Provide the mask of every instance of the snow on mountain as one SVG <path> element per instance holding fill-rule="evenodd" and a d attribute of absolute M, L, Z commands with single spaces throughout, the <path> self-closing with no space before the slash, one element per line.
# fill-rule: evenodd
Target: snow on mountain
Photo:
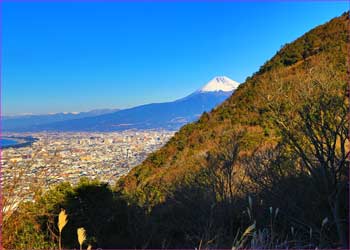
<path fill-rule="evenodd" d="M 213 92 L 222 91 L 227 92 L 234 91 L 239 85 L 239 83 L 225 76 L 218 76 L 216 77 L 215 77 L 210 81 L 203 87 L 198 91 L 201 92 Z"/>
<path fill-rule="evenodd" d="M 171 102 L 157 103 L 153 103 L 122 110 L 96 110 L 78 113 L 74 112 L 66 112 L 49 115 L 37 115 L 21 117 L 9 119 L 3 119 L 2 127 L 4 131 L 15 131 L 19 132 L 28 131 L 115 131 L 131 129 L 165 129 L 176 130 L 187 123 L 197 120 L 204 111 L 208 112 L 227 99 L 238 86 L 238 83 L 224 76 L 219 76 L 214 78 L 202 88 L 186 97 Z"/>

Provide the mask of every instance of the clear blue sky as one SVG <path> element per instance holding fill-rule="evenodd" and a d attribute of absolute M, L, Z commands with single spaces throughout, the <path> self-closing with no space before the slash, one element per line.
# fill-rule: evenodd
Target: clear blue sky
<path fill-rule="evenodd" d="M 181 2 L 150 2 L 146 3 L 96 2 L 39 2 L 35 3 L 17 2 L 2 2 L 2 114 L 35 113 L 44 113 L 66 111 L 84 111 L 99 108 L 124 108 L 146 103 L 170 101 L 187 95 L 199 88 L 216 75 L 225 75 L 237 81 L 242 82 L 253 73 L 284 44 L 292 41 L 310 29 L 340 15 L 349 8 L 348 2 L 342 2 L 218 2 L 189 3 Z"/>

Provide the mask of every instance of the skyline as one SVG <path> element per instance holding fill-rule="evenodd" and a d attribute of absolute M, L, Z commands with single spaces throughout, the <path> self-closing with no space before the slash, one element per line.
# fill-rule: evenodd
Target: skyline
<path fill-rule="evenodd" d="M 245 78 L 256 72 L 263 63 L 273 56 L 283 44 L 289 43 L 310 29 L 324 23 L 348 10 L 348 2 L 319 2 L 259 3 L 255 2 L 185 3 L 154 3 L 80 2 L 44 3 L 4 2 L 2 8 L 2 50 L 2 111 L 4 115 L 26 113 L 38 114 L 64 112 L 78 112 L 104 108 L 126 108 L 148 103 L 172 101 L 185 96 L 201 87 L 216 75 L 225 75 L 238 82 L 244 82 Z"/>

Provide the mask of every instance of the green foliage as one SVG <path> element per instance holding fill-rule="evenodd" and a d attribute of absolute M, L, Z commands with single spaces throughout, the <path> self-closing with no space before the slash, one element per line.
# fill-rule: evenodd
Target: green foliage
<path fill-rule="evenodd" d="M 319 100 L 306 100 L 298 94 L 303 93 L 311 96 L 313 92 L 308 92 L 306 85 L 311 90 L 319 87 L 309 85 L 316 80 L 316 75 L 323 81 L 332 84 L 332 88 L 341 95 L 345 85 L 347 62 L 346 54 L 349 41 L 348 34 L 349 20 L 347 12 L 344 15 L 314 29 L 291 43 L 284 45 L 274 57 L 262 66 L 260 70 L 251 77 L 247 78 L 246 82 L 239 87 L 231 98 L 208 114 L 204 113 L 198 122 L 184 126 L 164 148 L 154 154 L 157 155 L 166 155 L 165 160 L 162 164 L 153 164 L 149 165 L 147 160 L 128 175 L 125 179 L 129 181 L 125 186 L 125 182 L 118 184 L 118 188 L 122 189 L 126 197 L 133 197 L 133 187 L 137 187 L 139 193 L 144 192 L 143 197 L 168 197 L 176 188 L 177 180 L 182 178 L 186 179 L 187 174 L 198 171 L 198 161 L 202 163 L 206 154 L 227 148 L 227 144 L 222 138 L 227 134 L 233 134 L 238 131 L 243 130 L 247 131 L 242 139 L 242 151 L 248 155 L 253 154 L 255 151 L 273 147 L 285 141 L 284 132 L 279 129 L 271 112 L 271 103 L 278 106 L 278 113 L 287 114 L 289 121 L 296 121 L 297 111 L 306 102 L 316 102 L 320 104 Z M 135 177 L 133 173 L 147 166 L 150 170 L 146 179 Z M 146 204 L 139 200 L 138 204 L 149 206 L 155 206 L 163 199 L 150 201 Z M 295 161 L 295 167 L 300 167 L 300 161 Z M 333 81 L 336 74 L 339 81 Z M 129 186 L 129 184 L 135 182 L 139 184 Z M 329 93 L 330 88 L 322 91 Z M 149 188 L 144 189 L 145 182 Z M 286 151 L 293 150 L 286 147 Z M 315 117 L 316 121 L 321 117 Z M 320 217 L 315 217 L 316 221 Z M 164 179 L 168 181 L 160 181 Z"/>
<path fill-rule="evenodd" d="M 84 178 L 74 187 L 65 183 L 59 185 L 47 192 L 34 203 L 28 203 L 28 206 L 20 208 L 21 213 L 33 213 L 34 215 L 24 221 L 24 223 L 17 228 L 11 247 L 23 249 L 22 245 L 34 249 L 39 249 L 50 248 L 56 244 L 58 232 L 57 226 L 58 214 L 63 207 L 68 215 L 68 222 L 62 233 L 62 244 L 63 248 L 75 248 L 77 243 L 76 234 L 77 228 L 84 227 L 87 232 L 87 239 L 84 244 L 88 245 L 104 247 L 112 247 L 116 244 L 122 245 L 124 241 L 128 239 L 127 232 L 123 226 L 127 224 L 127 216 L 126 203 L 121 199 L 117 197 L 107 184 L 101 183 Z M 33 244 L 28 244 L 28 242 L 33 242 Z"/>
<path fill-rule="evenodd" d="M 347 57 L 349 42 L 349 12 L 325 24 L 317 27 L 291 43 L 286 45 L 254 75 L 246 80 L 227 101 L 209 113 L 204 113 L 199 121 L 185 126 L 162 148 L 148 157 L 144 162 L 118 181 L 114 191 L 106 184 L 84 180 L 74 187 L 65 183 L 50 190 L 34 203 L 24 205 L 17 211 L 24 220 L 13 227 L 14 236 L 12 246 L 19 246 L 27 239 L 32 242 L 36 239 L 41 248 L 55 241 L 57 213 L 64 207 L 70 217 L 63 236 L 63 247 L 76 247 L 75 229 L 83 226 L 87 232 L 87 242 L 95 247 L 160 248 L 231 248 L 235 234 L 240 247 L 279 248 L 335 248 L 347 245 L 341 235 L 349 232 L 344 227 L 344 221 L 348 221 L 348 168 L 343 166 L 349 163 L 346 157 L 349 150 L 348 130 L 346 120 L 349 102 L 345 94 L 348 64 Z M 270 207 L 275 212 L 279 208 L 279 214 L 271 217 Z M 247 207 L 247 197 L 255 201 Z M 255 224 L 248 233 L 244 234 L 244 230 Z M 322 225 L 326 216 L 330 223 Z M 33 242 L 29 247 L 37 247 Z"/>
<path fill-rule="evenodd" d="M 266 98 L 275 93 L 274 101 L 280 104 L 279 108 L 281 112 L 293 112 L 298 106 L 298 99 L 296 95 L 310 79 L 310 70 L 317 69 L 321 63 L 328 64 L 345 77 L 346 73 L 346 56 L 348 37 L 348 28 L 349 23 L 348 14 L 344 14 L 340 17 L 336 18 L 325 24 L 315 28 L 293 42 L 286 45 L 255 74 L 251 77 L 235 91 L 235 94 L 212 112 L 203 114 L 199 121 L 185 126 L 161 149 L 150 156 L 144 163 L 137 167 L 126 177 L 127 181 L 122 180 L 118 185 L 118 189 L 124 190 L 126 196 L 132 196 L 132 190 L 138 186 L 141 192 L 145 183 L 156 186 L 155 191 L 171 189 L 178 178 L 182 178 L 188 169 L 199 170 L 195 162 L 204 160 L 206 152 L 214 151 L 218 148 L 225 147 L 225 143 L 221 143 L 220 139 L 224 133 L 233 133 L 244 128 L 250 132 L 246 134 L 244 149 L 250 153 L 263 142 L 267 145 L 276 145 L 281 139 L 280 131 L 276 127 L 271 116 Z M 147 169 L 147 175 L 138 174 L 143 168 Z M 145 196 L 156 197 L 146 191 Z M 163 178 L 168 181 L 164 183 L 158 181 Z M 344 82 L 333 87 L 338 89 Z"/>
<path fill-rule="evenodd" d="M 284 45 L 278 53 L 270 60 L 262 66 L 257 74 L 261 74 L 276 68 L 285 66 L 289 66 L 306 59 L 323 51 L 330 50 L 342 46 L 341 42 L 345 43 L 348 35 L 347 32 L 346 22 L 345 22 L 348 17 L 348 13 L 345 13 L 339 18 L 334 19 L 329 22 L 314 29 L 310 31 L 300 38 L 289 44 Z"/>
<path fill-rule="evenodd" d="M 19 230 L 14 233 L 16 234 L 12 236 L 15 240 L 11 243 L 11 247 L 14 249 L 54 249 L 56 245 L 52 242 L 46 240 L 48 239 L 45 239 L 45 235 L 39 230 L 38 230 L 36 225 L 30 222 L 26 221 L 25 220 L 25 224 L 21 226 Z"/>

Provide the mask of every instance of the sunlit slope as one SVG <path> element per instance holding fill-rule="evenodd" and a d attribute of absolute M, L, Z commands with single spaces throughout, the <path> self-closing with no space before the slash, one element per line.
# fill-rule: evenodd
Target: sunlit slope
<path fill-rule="evenodd" d="M 243 142 L 241 154 L 249 154 L 267 147 L 272 147 L 278 143 L 280 138 L 271 119 L 268 106 L 271 99 L 293 119 L 293 112 L 301 104 L 297 92 L 305 91 L 305 87 L 312 88 L 312 83 L 320 79 L 324 81 L 331 80 L 332 74 L 343 80 L 331 87 L 339 91 L 344 91 L 347 80 L 347 59 L 349 40 L 349 13 L 344 13 L 343 15 L 315 28 L 291 43 L 286 45 L 274 56 L 262 66 L 260 70 L 242 84 L 228 100 L 211 112 L 203 114 L 199 121 L 185 126 L 162 148 L 149 156 L 146 160 L 118 182 L 117 189 L 124 193 L 129 199 L 143 205 L 150 206 L 162 201 L 176 185 L 177 181 L 184 181 L 189 174 L 194 173 L 206 165 L 206 156 L 208 152 L 219 151 L 228 146 L 227 142 L 231 135 L 239 132 L 243 132 Z M 330 74 L 323 74 L 326 70 Z"/>

